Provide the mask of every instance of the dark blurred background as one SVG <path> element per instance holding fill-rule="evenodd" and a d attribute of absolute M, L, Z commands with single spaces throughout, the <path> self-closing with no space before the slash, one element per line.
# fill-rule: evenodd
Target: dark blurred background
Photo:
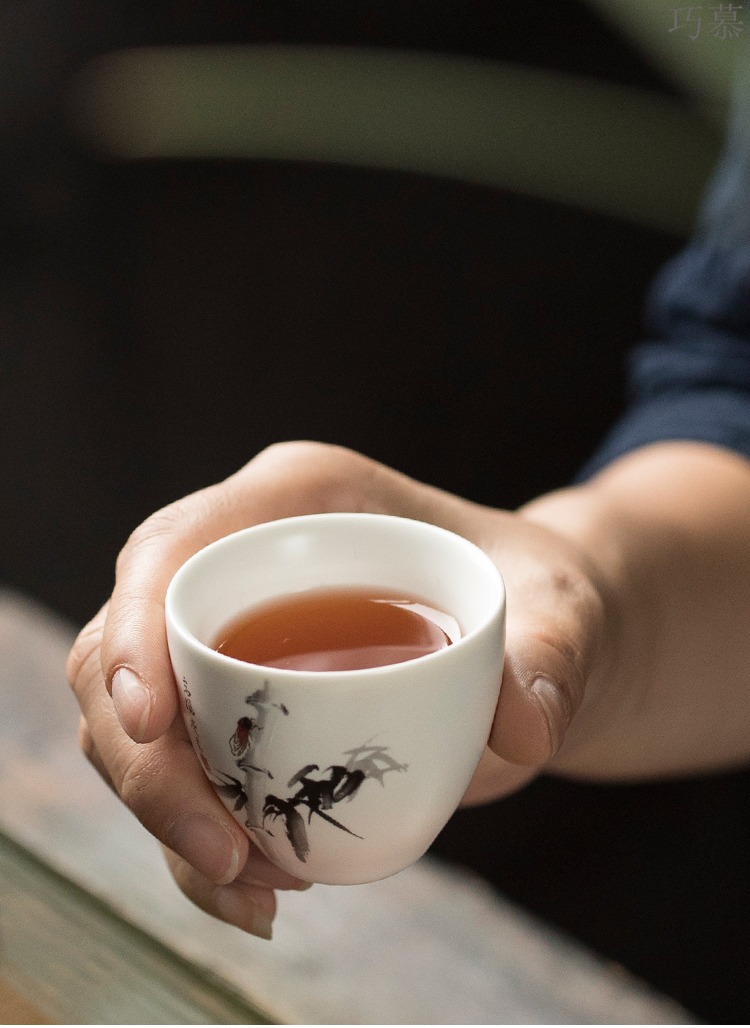
<path fill-rule="evenodd" d="M 157 507 L 228 474 L 268 443 L 298 436 L 344 443 L 417 477 L 482 502 L 511 508 L 572 478 L 623 405 L 623 356 L 639 335 L 643 296 L 654 273 L 681 245 L 689 224 L 611 214 L 530 192 L 404 169 L 276 158 L 153 156 L 147 160 L 105 155 L 71 128 L 68 95 L 76 74 L 98 55 L 129 47 L 220 43 L 348 45 L 474 58 L 576 75 L 642 92 L 692 113 L 709 165 L 721 134 L 658 59 L 606 15 L 607 3 L 404 0 L 108 2 L 6 2 L 0 10 L 0 482 L 2 489 L 0 583 L 29 593 L 80 624 L 107 598 L 117 552 L 132 528 Z M 747 959 L 750 918 L 748 775 L 740 773 L 693 781 L 608 788 L 545 780 L 494 807 L 458 813 L 434 846 L 436 854 L 478 870 L 500 890 L 679 1000 L 705 1021 L 748 1021 Z M 667 44 L 672 13 L 658 31 Z"/>

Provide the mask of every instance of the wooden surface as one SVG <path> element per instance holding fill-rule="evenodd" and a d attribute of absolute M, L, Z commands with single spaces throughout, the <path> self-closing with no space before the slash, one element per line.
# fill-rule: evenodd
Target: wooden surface
<path fill-rule="evenodd" d="M 0 890 L 0 976 L 27 998 L 44 978 L 46 964 L 61 966 L 55 938 L 77 923 L 82 953 L 94 939 L 98 962 L 117 951 L 121 976 L 132 984 L 115 996 L 106 979 L 93 988 L 81 989 L 82 966 L 57 978 L 57 996 L 45 997 L 46 1013 L 55 1021 L 66 1004 L 67 1023 L 148 1023 L 134 1019 L 147 997 L 149 1023 L 174 1023 L 176 995 L 195 999 L 192 1023 L 216 1023 L 215 1002 L 282 1022 L 302 1024 L 695 1023 L 684 1010 L 498 897 L 483 882 L 427 859 L 387 881 L 348 888 L 317 887 L 304 894 L 282 895 L 272 943 L 255 940 L 199 912 L 177 891 L 164 865 L 157 845 L 105 787 L 77 751 L 77 709 L 64 681 L 64 661 L 73 630 L 39 607 L 11 593 L 0 596 L 0 829 L 5 836 L 6 863 L 25 884 Z M 53 931 L 37 933 L 33 944 L 17 936 L 20 902 L 59 919 Z"/>
<path fill-rule="evenodd" d="M 3 944 L 2 969 L 6 984 L 36 1009 L 63 1024 L 253 1024 L 269 1022 L 246 997 L 142 931 L 114 911 L 111 905 L 96 899 L 23 848 L 0 833 L 0 903 Z M 0 1006 L 3 1016 L 17 1022 Z"/>
<path fill-rule="evenodd" d="M 53 1023 L 45 1017 L 38 1008 L 6 983 L 0 980 L 0 1024 L 48 1024 Z"/>

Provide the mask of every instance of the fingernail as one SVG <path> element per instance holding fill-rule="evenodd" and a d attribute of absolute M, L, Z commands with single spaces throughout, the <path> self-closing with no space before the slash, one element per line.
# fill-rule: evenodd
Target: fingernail
<path fill-rule="evenodd" d="M 217 915 L 223 920 L 240 928 L 262 939 L 271 940 L 273 932 L 273 922 L 270 916 L 256 904 L 249 900 L 246 893 L 243 889 L 231 886 L 227 886 L 216 889 L 214 896 L 214 902 Z"/>
<path fill-rule="evenodd" d="M 251 847 L 245 864 L 238 876 L 237 880 L 249 885 L 272 889 L 304 891 L 312 887 L 312 883 L 303 881 L 277 867 L 262 853 L 256 847 Z"/>
<path fill-rule="evenodd" d="M 222 824 L 209 816 L 198 813 L 185 813 L 178 817 L 167 834 L 167 845 L 182 857 L 197 870 L 219 885 L 225 885 L 235 880 L 240 868 L 240 850 L 231 832 Z"/>
<path fill-rule="evenodd" d="M 561 744 L 570 719 L 570 712 L 568 703 L 564 695 L 557 685 L 547 678 L 539 677 L 533 682 L 530 691 L 542 707 L 548 727 L 550 740 L 550 757 L 556 753 Z"/>
<path fill-rule="evenodd" d="M 120 724 L 136 742 L 141 742 L 145 736 L 151 709 L 151 694 L 148 688 L 132 670 L 126 667 L 121 667 L 115 673 L 112 680 L 112 699 Z"/>
<path fill-rule="evenodd" d="M 252 886 L 285 891 L 292 891 L 305 892 L 312 888 L 313 883 L 297 879 L 285 878 L 276 883 L 266 877 L 255 877 L 244 875 L 241 876 L 243 883 Z"/>

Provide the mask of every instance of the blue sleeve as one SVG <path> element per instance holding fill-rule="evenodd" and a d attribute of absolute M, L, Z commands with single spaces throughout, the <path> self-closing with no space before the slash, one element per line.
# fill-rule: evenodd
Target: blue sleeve
<path fill-rule="evenodd" d="M 645 313 L 646 341 L 631 351 L 628 367 L 628 408 L 578 477 L 582 480 L 623 454 L 649 443 L 675 439 L 702 441 L 724 446 L 750 458 L 750 76 L 745 68 L 738 80 L 732 122 L 724 155 L 710 185 L 692 242 L 656 278 L 648 298 Z"/>

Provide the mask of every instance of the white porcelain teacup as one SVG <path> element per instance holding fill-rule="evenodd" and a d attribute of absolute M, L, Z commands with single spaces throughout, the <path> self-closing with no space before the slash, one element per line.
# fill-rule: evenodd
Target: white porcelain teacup
<path fill-rule="evenodd" d="M 186 723 L 197 755 L 222 801 L 263 852 L 276 864 L 303 880 L 332 884 L 353 884 L 384 878 L 408 866 L 425 852 L 460 803 L 486 745 L 499 694 L 504 656 L 505 593 L 501 575 L 488 556 L 462 537 L 425 523 L 385 515 L 320 514 L 269 522 L 225 537 L 195 554 L 173 577 L 166 599 L 168 641 Z M 421 598 L 455 617 L 461 628 L 461 638 L 444 648 L 405 662 L 349 671 L 300 671 L 249 663 L 219 653 L 212 647 L 220 629 L 240 613 L 273 598 L 319 587 L 387 588 Z"/>

